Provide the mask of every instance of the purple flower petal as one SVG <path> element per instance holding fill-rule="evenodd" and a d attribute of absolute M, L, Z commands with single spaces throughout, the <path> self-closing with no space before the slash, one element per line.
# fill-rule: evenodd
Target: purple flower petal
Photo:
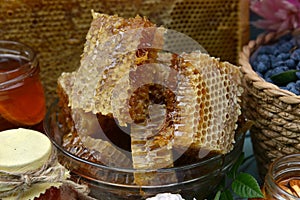
<path fill-rule="evenodd" d="M 260 1 L 256 0 L 252 0 L 250 7 L 252 11 L 264 18 L 253 23 L 253 24 L 259 28 L 262 28 L 268 30 L 273 30 L 280 31 L 290 29 L 294 29 L 300 27 L 300 0 L 262 0 Z"/>

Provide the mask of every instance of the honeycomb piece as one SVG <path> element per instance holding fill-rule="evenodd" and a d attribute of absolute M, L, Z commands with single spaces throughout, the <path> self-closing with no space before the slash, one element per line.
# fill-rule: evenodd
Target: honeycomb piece
<path fill-rule="evenodd" d="M 127 108 L 133 121 L 131 124 L 130 134 L 131 138 L 131 147 L 133 163 L 133 167 L 138 170 L 152 170 L 169 167 L 173 167 L 172 144 L 174 126 L 170 125 L 170 113 L 174 112 L 176 100 L 168 95 L 176 90 L 176 85 L 168 82 L 174 73 L 167 68 L 167 70 L 164 61 L 163 64 L 153 63 L 149 63 L 138 66 L 136 70 L 130 71 L 129 87 L 132 92 L 128 95 L 130 98 L 128 104 L 130 105 L 125 105 Z M 158 177 L 155 172 L 151 173 L 139 172 L 135 172 L 135 183 L 139 185 L 152 185 L 177 182 L 176 174 L 171 172 L 164 177 L 160 176 Z"/>
<path fill-rule="evenodd" d="M 143 27 L 141 28 L 127 31 L 122 35 L 131 35 L 132 39 L 134 40 L 138 39 L 139 43 L 137 46 L 131 46 L 127 44 L 127 39 L 121 39 L 121 46 L 122 44 L 127 48 L 123 50 L 126 55 L 121 58 L 119 63 L 115 62 L 113 67 L 111 64 L 110 67 L 106 69 L 104 73 L 105 75 L 100 78 L 95 93 L 95 106 L 97 111 L 105 115 L 112 114 L 118 121 L 121 126 L 125 126 L 129 123 L 132 123 L 131 117 L 127 114 L 126 116 L 128 102 L 130 90 L 133 88 L 129 88 L 129 84 L 128 80 L 132 79 L 130 73 L 135 70 L 137 66 L 142 65 L 144 61 L 149 62 L 156 57 L 157 51 L 156 49 L 160 49 L 163 43 L 162 36 L 165 29 L 161 28 L 153 27 Z M 135 18 L 134 21 L 138 24 L 140 19 Z M 141 35 L 138 37 L 134 36 L 138 31 Z M 127 54 L 131 55 L 133 56 L 128 56 Z M 119 95 L 121 91 L 122 95 Z"/>
<path fill-rule="evenodd" d="M 87 148 L 82 142 L 75 132 L 64 135 L 63 140 L 63 147 L 69 152 L 83 159 L 90 160 L 88 161 L 103 165 L 110 163 L 111 166 L 115 166 L 121 163 L 115 163 L 118 159 L 123 160 L 123 157 L 117 157 L 114 159 L 109 160 L 109 157 L 106 158 L 107 154 Z M 134 178 L 129 175 L 125 177 L 112 174 L 110 171 L 104 170 L 95 169 L 95 167 L 85 166 L 86 173 L 91 174 L 97 177 L 99 181 L 103 180 L 104 181 L 108 181 L 112 183 L 125 184 L 134 184 L 133 179 Z M 106 145 L 106 141 L 99 141 L 98 139 L 97 144 L 103 143 L 103 148 L 105 152 L 109 152 L 111 145 L 107 144 Z M 121 164 L 122 167 L 127 168 L 129 167 L 127 162 Z M 78 171 L 77 166 L 73 166 L 69 166 L 76 171 Z M 93 144 L 95 142 L 93 138 L 92 140 Z M 104 163 L 100 162 L 104 159 Z M 67 160 L 66 164 L 70 164 Z M 114 148 L 112 152 L 116 151 Z M 86 140 L 89 142 L 89 139 Z M 116 153 L 111 153 L 114 154 Z"/>
<path fill-rule="evenodd" d="M 71 72 L 73 73 L 62 73 L 60 77 L 58 78 L 57 83 L 57 91 L 56 89 L 59 98 L 59 102 L 58 104 L 60 108 L 61 112 L 61 116 L 59 116 L 58 121 L 64 126 L 62 126 L 65 132 L 68 132 L 73 129 L 74 125 L 74 121 L 71 116 L 71 108 L 67 105 L 69 105 L 69 96 L 72 90 L 72 87 L 74 82 L 75 72 Z"/>
<path fill-rule="evenodd" d="M 142 36 L 143 27 L 155 26 L 144 18 L 138 16 L 135 18 L 126 19 L 116 16 L 110 16 L 103 14 L 93 13 L 94 20 L 92 22 L 91 27 L 86 37 L 87 39 L 82 57 L 80 66 L 76 74 L 76 81 L 73 86 L 72 93 L 70 100 L 70 104 L 72 108 L 81 108 L 87 112 L 92 111 L 94 114 L 100 112 L 104 115 L 111 114 L 112 111 L 110 103 L 111 99 L 111 91 L 116 83 L 121 77 L 128 76 L 129 67 L 135 62 L 136 49 L 140 43 L 140 39 Z M 116 66 L 118 71 L 118 76 L 114 78 Z M 96 90 L 97 88 L 97 95 L 94 95 Z M 132 29 L 135 31 L 130 31 Z"/>
<path fill-rule="evenodd" d="M 64 138 L 63 142 L 63 146 L 70 152 L 79 157 L 98 163 L 108 166 L 125 168 L 132 169 L 132 160 L 127 156 L 128 152 L 122 150 L 118 148 L 108 140 L 105 140 L 101 138 L 96 138 L 99 137 L 99 133 L 93 133 L 93 122 L 89 121 L 91 118 L 87 117 L 87 114 L 79 115 L 78 111 L 75 115 L 78 115 L 72 119 L 75 121 L 75 127 L 81 127 L 77 130 L 76 128 L 66 136 Z M 80 120 L 80 124 L 76 121 L 78 118 L 82 118 L 85 120 Z M 96 122 L 98 126 L 99 125 L 97 120 Z M 96 130 L 97 131 L 101 130 L 101 128 Z M 86 131 L 88 133 L 85 136 Z"/>
<path fill-rule="evenodd" d="M 60 76 L 57 81 L 60 91 L 60 92 L 64 93 L 65 96 L 69 96 L 72 92 L 73 85 L 75 81 L 75 78 L 76 72 L 63 72 Z M 68 100 L 67 98 L 66 100 Z"/>
<path fill-rule="evenodd" d="M 201 79 L 201 75 L 194 65 L 180 55 L 173 55 L 171 68 L 172 67 L 178 70 L 178 83 L 176 97 L 178 103 L 177 108 L 177 113 L 173 120 L 175 128 L 174 133 L 174 138 L 173 145 L 178 149 L 176 150 L 182 149 L 180 154 L 184 153 L 195 140 L 195 135 L 197 131 L 197 127 L 200 122 L 202 118 L 200 110 L 201 108 L 200 104 L 202 103 L 198 101 L 200 83 Z M 205 88 L 202 89 L 205 90 Z"/>
<path fill-rule="evenodd" d="M 87 137 L 81 142 L 87 147 L 100 153 L 96 154 L 101 156 L 98 157 L 100 158 L 96 157 L 96 159 L 101 161 L 104 165 L 108 166 L 117 167 L 128 169 L 132 168 L 132 162 L 123 152 L 119 150 L 113 145 L 112 145 L 110 141 L 106 141 L 101 139 L 96 139 L 91 137 Z"/>
<path fill-rule="evenodd" d="M 64 135 L 63 140 L 62 146 L 69 152 L 83 159 L 89 160 L 89 161 L 102 164 L 102 162 L 98 159 L 96 158 L 98 153 L 100 152 L 95 151 L 84 146 L 82 142 L 77 134 L 73 132 L 71 132 Z"/>
<path fill-rule="evenodd" d="M 60 107 L 66 110 L 64 117 L 66 117 L 65 120 L 70 122 L 68 123 L 70 131 L 69 136 L 64 137 L 64 147 L 72 153 L 80 157 L 87 159 L 109 166 L 115 166 L 127 168 L 132 168 L 132 162 L 130 158 L 123 152 L 110 143 L 104 135 L 102 129 L 99 124 L 98 119 L 96 115 L 90 112 L 86 112 L 79 108 L 75 109 L 71 109 L 66 102 Z M 72 91 L 75 79 L 75 73 L 74 72 L 70 73 L 63 73 L 58 80 L 58 85 L 60 97 L 60 102 L 69 100 L 67 97 Z"/>
<path fill-rule="evenodd" d="M 241 76 L 239 68 L 227 62 L 222 62 L 208 55 L 194 52 L 190 54 L 184 54 L 181 56 L 194 65 L 201 75 L 201 78 L 198 83 L 198 97 L 200 117 L 199 120 L 196 140 L 193 145 L 197 148 L 205 148 L 223 153 L 223 154 L 229 152 L 233 147 L 235 131 L 237 127 L 238 116 L 241 114 L 240 107 L 240 97 L 242 93 L 242 89 L 240 85 L 241 81 Z"/>
<path fill-rule="evenodd" d="M 88 160 L 108 166 L 125 168 L 129 169 L 132 168 L 132 161 L 130 157 L 130 152 L 125 151 L 119 148 L 115 145 L 107 138 L 101 134 L 101 136 L 105 139 L 99 138 L 99 133 L 98 131 L 102 128 L 95 130 L 98 132 L 93 132 L 93 127 L 89 117 L 85 114 L 79 116 L 77 112 L 75 117 L 84 118 L 84 120 L 80 120 L 81 123 L 75 123 L 76 127 L 80 126 L 79 130 L 74 131 L 69 134 L 69 137 L 64 137 L 63 143 L 65 148 L 69 151 L 75 155 Z M 73 118 L 75 121 L 79 118 Z M 87 136 L 83 134 L 87 132 Z"/>
<path fill-rule="evenodd" d="M 164 127 L 166 122 L 166 110 L 165 105 L 154 104 L 149 106 L 149 117 L 144 124 L 133 124 L 131 127 L 131 147 L 132 151 L 133 167 L 138 170 L 156 170 L 156 169 L 172 167 L 173 166 L 172 147 L 172 138 L 173 132 L 172 127 Z M 158 176 L 154 172 L 150 173 L 140 172 L 139 171 L 134 174 L 134 180 L 137 185 L 153 185 L 169 183 L 177 183 L 176 172 L 171 173 L 164 177 Z"/>
<path fill-rule="evenodd" d="M 139 89 L 138 94 L 133 93 L 130 95 L 136 103 L 131 103 L 129 106 L 135 123 L 145 123 L 145 126 L 133 124 L 131 126 L 132 149 L 133 165 L 135 169 L 152 169 L 161 168 L 169 165 L 172 154 L 171 149 L 176 148 L 176 156 L 180 156 L 191 147 L 199 151 L 203 149 L 224 154 L 230 151 L 233 146 L 237 119 L 240 114 L 240 109 L 238 98 L 241 94 L 239 68 L 228 63 L 223 63 L 205 54 L 198 52 L 194 52 L 189 54 L 185 53 L 179 56 L 174 54 L 164 53 L 158 54 L 157 60 L 162 61 L 163 65 L 154 64 L 148 65 L 149 68 L 138 66 L 134 77 L 132 74 L 129 87 L 134 91 Z M 148 120 L 151 120 L 149 112 L 150 103 L 154 101 L 165 104 L 167 112 L 163 130 L 156 124 L 157 129 L 154 134 L 148 125 Z M 152 94 L 157 90 L 164 91 L 164 87 L 159 88 L 151 87 L 141 89 L 141 88 L 150 83 L 157 84 L 161 86 L 169 86 L 170 92 L 166 92 L 166 95 L 161 96 Z M 155 178 L 155 174 L 149 175 L 143 179 L 143 175 L 135 176 L 137 183 L 148 184 L 149 182 L 153 184 L 150 180 Z M 160 160 L 160 152 L 164 152 L 163 156 Z M 173 102 L 170 107 L 167 102 Z M 158 146 L 154 150 L 152 146 Z M 174 95 L 173 100 L 171 93 Z M 161 80 L 169 80 L 165 82 Z M 173 161 L 177 159 L 173 157 Z M 134 85 L 138 82 L 137 86 Z"/>

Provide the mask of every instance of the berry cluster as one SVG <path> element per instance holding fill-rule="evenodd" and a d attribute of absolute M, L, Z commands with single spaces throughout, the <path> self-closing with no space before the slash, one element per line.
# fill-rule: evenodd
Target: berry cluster
<path fill-rule="evenodd" d="M 257 73 L 259 75 L 267 81 L 277 85 L 281 88 L 292 92 L 296 94 L 296 95 L 300 95 L 300 48 L 296 47 L 298 46 L 296 38 L 291 35 L 285 35 L 275 42 L 270 44 L 261 46 L 251 57 L 250 62 L 253 68 Z M 276 75 L 277 76 L 285 72 L 292 72 L 289 74 L 278 78 L 286 79 L 284 84 L 280 84 L 271 79 Z M 293 79 L 288 76 L 293 72 Z"/>

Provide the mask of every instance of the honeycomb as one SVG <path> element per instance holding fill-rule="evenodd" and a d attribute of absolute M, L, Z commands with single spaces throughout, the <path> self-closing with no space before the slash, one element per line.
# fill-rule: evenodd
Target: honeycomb
<path fill-rule="evenodd" d="M 197 128 L 196 140 L 193 145 L 196 148 L 206 148 L 211 149 L 225 153 L 231 150 L 233 146 L 234 136 L 234 132 L 237 127 L 238 116 L 241 114 L 240 107 L 240 97 L 243 91 L 238 85 L 240 85 L 240 72 L 238 68 L 227 62 L 221 62 L 217 59 L 212 58 L 205 54 L 192 53 L 187 55 L 181 55 L 187 60 L 193 64 L 198 70 L 202 77 L 195 83 L 198 83 L 197 101 L 200 106 L 200 118 Z"/>
<path fill-rule="evenodd" d="M 85 147 L 101 153 L 96 159 L 100 162 L 110 166 L 120 165 L 140 170 L 152 170 L 173 167 L 176 160 L 190 149 L 200 154 L 202 149 L 225 154 L 232 150 L 235 132 L 240 111 L 240 97 L 242 93 L 240 68 L 201 52 L 202 49 L 183 52 L 179 54 L 163 50 L 169 32 L 163 27 L 157 27 L 146 18 L 138 17 L 126 19 L 115 15 L 111 16 L 105 14 L 93 13 L 93 21 L 87 35 L 87 39 L 78 70 L 71 73 L 63 73 L 58 80 L 61 97 L 61 106 L 68 106 L 73 125 L 69 128 L 78 136 Z M 108 119 L 116 120 L 116 125 L 126 129 L 130 137 L 130 149 L 127 151 L 109 143 L 108 134 L 102 134 L 109 124 L 100 122 Z M 140 185 L 152 185 L 177 182 L 176 173 L 171 171 L 166 177 L 156 176 L 154 172 L 146 172 L 136 171 L 134 175 L 134 183 Z M 67 147 L 75 145 L 74 138 L 65 141 Z M 122 140 L 123 136 L 118 134 L 115 136 Z M 112 162 L 110 158 L 119 158 Z"/>
<path fill-rule="evenodd" d="M 7 0 L 0 3 L 0 38 L 3 40 L 16 40 L 33 47 L 39 55 L 41 71 L 41 77 L 45 90 L 47 105 L 51 104 L 57 96 L 56 93 L 57 79 L 61 73 L 66 71 L 70 72 L 78 68 L 80 64 L 80 57 L 85 41 L 85 37 L 89 29 L 92 19 L 91 14 L 91 10 L 112 15 L 115 14 L 126 18 L 138 15 L 147 16 L 152 22 L 188 35 L 201 44 L 211 55 L 233 63 L 238 63 L 238 54 L 242 45 L 248 42 L 249 10 L 249 0 L 164 0 L 91 0 L 87 1 L 83 0 Z"/>
<path fill-rule="evenodd" d="M 149 27 L 154 25 L 147 20 L 138 16 L 135 18 L 126 19 L 116 16 L 110 17 L 104 14 L 93 13 L 93 21 L 90 29 L 87 35 L 87 40 L 81 61 L 81 64 L 76 75 L 77 80 L 74 84 L 70 100 L 70 104 L 72 108 L 82 107 L 86 112 L 91 111 L 97 114 L 101 109 L 101 113 L 104 115 L 111 113 L 111 106 L 109 102 L 110 100 L 111 93 L 117 81 L 122 77 L 128 76 L 129 69 L 135 60 L 136 51 L 132 51 L 137 49 L 143 36 L 141 27 Z M 97 95 L 93 98 L 91 98 L 97 88 Z M 117 69 L 119 75 L 115 76 L 116 72 Z M 98 75 L 102 76 L 99 81 Z M 130 34 L 126 33 L 129 31 Z"/>
<path fill-rule="evenodd" d="M 58 80 L 58 91 L 60 98 L 60 107 L 66 109 L 62 114 L 64 119 L 59 121 L 64 123 L 70 133 L 65 136 L 63 145 L 68 151 L 88 160 L 110 166 L 115 166 L 127 168 L 132 168 L 132 161 L 126 154 L 122 152 L 110 143 L 106 137 L 99 138 L 103 133 L 98 121 L 97 117 L 89 112 L 85 112 L 81 109 L 71 109 L 68 105 L 68 99 L 74 85 L 75 79 L 75 72 L 69 73 L 62 73 Z M 112 154 L 116 159 L 109 159 Z"/>

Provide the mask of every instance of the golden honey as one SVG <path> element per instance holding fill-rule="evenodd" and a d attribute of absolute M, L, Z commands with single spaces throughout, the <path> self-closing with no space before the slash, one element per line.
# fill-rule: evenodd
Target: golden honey
<path fill-rule="evenodd" d="M 266 199 L 271 200 L 279 200 L 283 199 L 294 200 L 300 200 L 300 154 L 289 154 L 291 155 L 284 156 L 277 159 L 272 163 L 265 178 L 265 182 L 263 187 L 263 191 Z"/>
<path fill-rule="evenodd" d="M 34 51 L 29 47 L 17 42 L 9 41 L 0 41 L 0 116 L 0 130 L 3 130 L 20 127 L 34 127 L 37 129 L 41 129 L 39 126 L 43 119 L 46 111 L 43 85 L 40 80 L 39 73 L 39 65 Z"/>

